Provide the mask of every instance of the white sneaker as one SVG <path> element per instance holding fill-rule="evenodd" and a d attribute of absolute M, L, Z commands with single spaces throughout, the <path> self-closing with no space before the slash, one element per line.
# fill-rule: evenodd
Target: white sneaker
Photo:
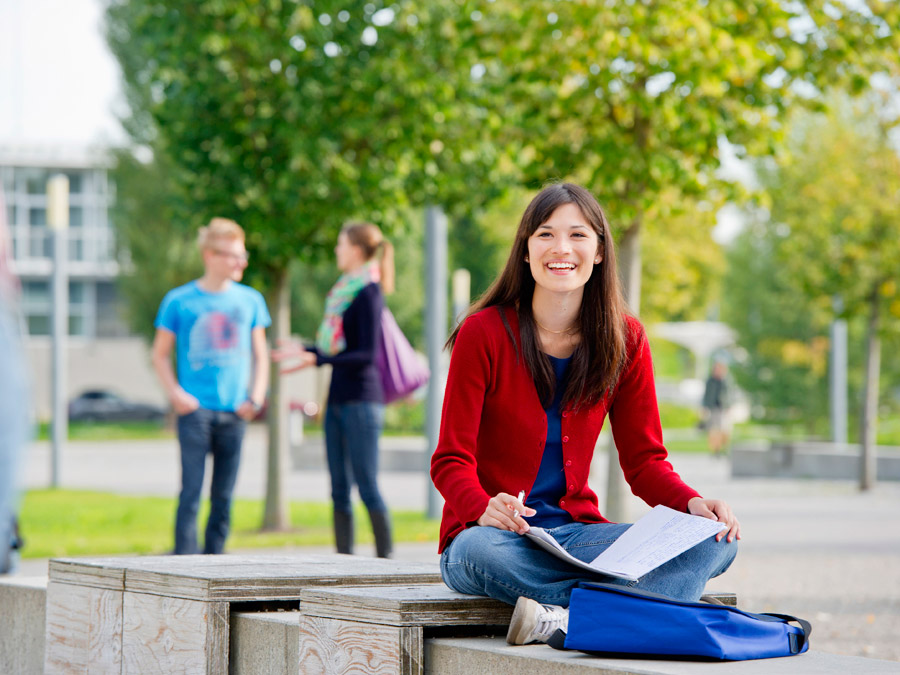
<path fill-rule="evenodd" d="M 569 613 L 567 608 L 553 605 L 542 605 L 536 601 L 523 596 L 518 598 L 511 620 L 506 639 L 510 645 L 522 645 L 534 642 L 546 643 L 557 629 L 567 630 Z"/>

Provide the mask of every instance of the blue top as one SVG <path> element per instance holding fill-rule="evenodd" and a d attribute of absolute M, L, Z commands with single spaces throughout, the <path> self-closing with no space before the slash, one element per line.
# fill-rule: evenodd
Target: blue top
<path fill-rule="evenodd" d="M 381 315 L 385 304 L 379 283 L 370 283 L 361 290 L 342 315 L 346 349 L 334 355 L 324 355 L 314 346 L 306 347 L 317 355 L 317 365 L 329 364 L 333 367 L 329 392 L 328 403 L 337 404 L 358 401 L 383 403 L 384 397 L 380 376 L 375 363 L 375 356 L 381 342 Z"/>
<path fill-rule="evenodd" d="M 556 386 L 554 398 L 550 406 L 545 409 L 547 420 L 547 438 L 539 470 L 531 491 L 526 498 L 526 505 L 537 510 L 536 515 L 528 518 L 529 525 L 550 528 L 573 522 L 571 515 L 559 506 L 559 500 L 566 494 L 566 481 L 562 445 L 562 400 L 567 384 L 571 358 L 558 358 L 548 355 L 556 377 Z"/>
<path fill-rule="evenodd" d="M 252 357 L 251 333 L 254 328 L 270 326 L 271 320 L 263 297 L 256 289 L 231 281 L 226 290 L 215 293 L 203 290 L 195 280 L 168 292 L 161 303 L 155 322 L 155 327 L 173 332 L 176 338 L 176 358 L 178 382 L 183 389 L 197 398 L 202 408 L 211 410 L 234 411 L 248 398 Z"/>

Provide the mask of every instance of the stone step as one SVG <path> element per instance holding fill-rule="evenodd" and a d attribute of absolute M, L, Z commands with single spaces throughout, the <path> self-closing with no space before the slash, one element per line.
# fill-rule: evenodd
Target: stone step
<path fill-rule="evenodd" d="M 43 672 L 45 637 L 45 608 L 48 579 L 44 577 L 0 577 L 0 673 L 23 675 L 39 674 Z"/>
<path fill-rule="evenodd" d="M 709 675 L 729 675 L 735 673 L 742 675 L 847 675 L 853 673 L 896 675 L 898 671 L 898 662 L 831 654 L 812 651 L 797 656 L 736 662 L 711 662 L 608 658 L 593 657 L 579 652 L 555 650 L 546 645 L 509 646 L 503 637 L 481 637 L 447 638 L 431 638 L 425 641 L 425 662 L 424 673 L 431 675 L 469 675 L 473 673 L 490 673 L 494 675 L 632 675 L 694 675 L 699 672 Z"/>

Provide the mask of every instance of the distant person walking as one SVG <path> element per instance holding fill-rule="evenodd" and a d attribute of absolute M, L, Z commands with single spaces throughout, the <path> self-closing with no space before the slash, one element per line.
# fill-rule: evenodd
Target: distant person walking
<path fill-rule="evenodd" d="M 318 330 L 315 345 L 286 344 L 272 354 L 275 361 L 300 360 L 281 372 L 292 372 L 309 366 L 329 364 L 333 367 L 325 417 L 325 439 L 333 502 L 333 522 L 337 552 L 353 553 L 354 533 L 351 492 L 354 479 L 369 514 L 375 538 L 377 557 L 391 557 L 392 543 L 389 516 L 377 484 L 379 441 L 384 419 L 383 389 L 375 358 L 381 339 L 380 321 L 384 305 L 382 285 L 386 293 L 392 292 L 394 275 L 393 248 L 376 225 L 365 223 L 346 225 L 340 232 L 335 250 L 338 270 L 343 273 L 326 297 L 325 315 Z"/>
<path fill-rule="evenodd" d="M 155 323 L 157 329 L 152 354 L 154 368 L 178 417 L 177 428 L 181 452 L 182 483 L 175 525 L 175 554 L 198 554 L 197 519 L 207 454 L 213 454 L 211 506 L 205 534 L 203 553 L 221 554 L 229 531 L 232 495 L 239 467 L 241 447 L 246 425 L 262 408 L 268 385 L 269 358 L 264 329 L 272 323 L 263 298 L 258 291 L 239 283 L 247 266 L 244 231 L 234 221 L 214 217 L 207 227 L 200 228 L 198 242 L 203 257 L 204 273 L 202 277 L 170 291 L 163 299 Z M 177 378 L 170 359 L 176 349 Z"/>
<path fill-rule="evenodd" d="M 705 389 L 702 403 L 705 415 L 704 421 L 707 433 L 708 444 L 713 455 L 718 457 L 726 454 L 730 437 L 730 423 L 728 417 L 728 384 L 726 379 L 727 367 L 724 362 L 716 361 L 705 385 Z"/>

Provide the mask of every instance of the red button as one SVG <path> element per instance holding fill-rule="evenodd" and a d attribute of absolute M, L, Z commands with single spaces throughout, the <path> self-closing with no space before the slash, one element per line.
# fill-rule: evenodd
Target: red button
<path fill-rule="evenodd" d="M 571 484 L 568 487 L 569 491 L 573 491 L 574 490 L 574 486 L 575 485 Z"/>
<path fill-rule="evenodd" d="M 568 411 L 563 411 L 562 413 L 562 417 L 566 418 L 569 414 Z"/>
<path fill-rule="evenodd" d="M 562 500 L 560 500 L 560 506 L 565 506 L 565 502 L 566 503 L 564 499 Z"/>
<path fill-rule="evenodd" d="M 572 465 L 572 464 L 571 460 L 567 460 L 565 463 L 565 466 L 568 467 Z"/>
<path fill-rule="evenodd" d="M 569 437 L 567 436 L 563 436 L 562 440 L 563 442 L 567 442 L 569 441 Z"/>

